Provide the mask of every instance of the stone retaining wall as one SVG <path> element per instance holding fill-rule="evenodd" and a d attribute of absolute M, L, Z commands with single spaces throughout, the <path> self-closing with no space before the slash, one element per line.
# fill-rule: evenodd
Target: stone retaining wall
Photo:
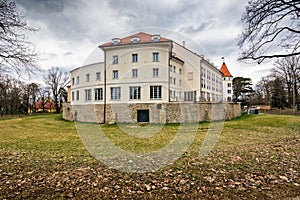
<path fill-rule="evenodd" d="M 131 104 L 112 104 L 106 105 L 106 120 L 104 120 L 104 105 L 100 104 L 77 105 L 73 106 L 68 103 L 63 103 L 63 118 L 67 120 L 74 121 L 92 122 L 113 124 L 116 123 L 137 123 L 138 119 L 137 114 L 139 110 L 149 110 L 149 123 L 177 123 L 190 122 L 188 123 L 196 122 L 227 119 L 228 120 L 241 116 L 241 108 L 239 103 L 178 103 L 174 102 L 174 103 L 151 104 L 147 103 Z"/>

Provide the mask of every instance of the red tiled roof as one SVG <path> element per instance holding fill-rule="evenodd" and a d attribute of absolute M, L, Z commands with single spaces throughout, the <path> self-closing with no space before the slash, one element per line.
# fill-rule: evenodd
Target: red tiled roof
<path fill-rule="evenodd" d="M 223 74 L 225 77 L 232 77 L 232 76 L 227 67 L 224 61 L 223 63 L 220 70 Z"/>
<path fill-rule="evenodd" d="M 148 43 L 153 42 L 151 38 L 152 38 L 153 35 L 142 32 L 138 33 L 137 33 L 133 35 L 122 38 L 120 38 L 120 43 L 117 45 L 122 45 L 129 44 L 133 43 L 131 41 L 132 38 L 140 38 L 140 41 L 137 43 Z M 106 43 L 99 46 L 101 47 L 104 47 L 111 46 L 114 44 L 111 42 Z M 160 37 L 160 40 L 157 42 L 161 42 L 172 41 L 168 39 L 163 37 Z"/>
<path fill-rule="evenodd" d="M 45 102 L 44 108 L 45 110 L 50 109 L 50 106 L 52 110 L 53 109 L 55 108 L 54 104 L 49 102 Z M 35 107 L 38 109 L 42 109 L 42 103 L 38 101 L 39 102 L 35 102 Z"/>

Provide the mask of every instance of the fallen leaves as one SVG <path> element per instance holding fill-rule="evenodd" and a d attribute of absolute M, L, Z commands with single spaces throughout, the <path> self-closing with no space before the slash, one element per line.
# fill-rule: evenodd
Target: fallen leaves
<path fill-rule="evenodd" d="M 16 152 L 4 149 L 0 150 L 0 199 L 22 199 L 26 198 L 35 199 L 63 199 L 67 198 L 86 199 L 92 198 L 109 199 L 121 199 L 128 198 L 132 199 L 151 198 L 159 199 L 176 198 L 180 199 L 211 198 L 215 199 L 273 198 L 294 197 L 299 196 L 300 178 L 299 158 L 300 146 L 299 140 L 287 140 L 281 142 L 221 150 L 213 150 L 204 160 L 191 156 L 182 158 L 171 165 L 156 172 L 140 173 L 123 173 L 106 167 L 93 158 L 75 154 L 69 156 L 61 154 L 57 155 L 42 155 L 31 152 Z"/>

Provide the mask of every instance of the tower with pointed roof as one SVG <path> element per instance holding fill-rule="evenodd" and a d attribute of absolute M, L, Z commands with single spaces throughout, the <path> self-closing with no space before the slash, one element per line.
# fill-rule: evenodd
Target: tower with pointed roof
<path fill-rule="evenodd" d="M 233 77 L 227 67 L 223 58 L 223 63 L 220 70 L 222 72 L 223 76 L 223 101 L 227 101 L 231 102 L 232 100 L 233 89 L 232 86 L 233 81 Z"/>

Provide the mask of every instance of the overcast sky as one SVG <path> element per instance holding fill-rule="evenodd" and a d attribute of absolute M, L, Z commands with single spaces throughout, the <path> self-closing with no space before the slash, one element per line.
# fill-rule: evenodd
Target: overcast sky
<path fill-rule="evenodd" d="M 266 75 L 272 63 L 266 63 L 259 65 L 253 62 L 249 64 L 241 63 L 237 61 L 238 53 L 236 42 L 238 36 L 242 30 L 241 18 L 248 0 L 169 0 L 165 1 L 159 0 L 41 0 L 17 0 L 17 5 L 26 15 L 26 19 L 29 25 L 40 29 L 39 31 L 29 35 L 29 39 L 35 44 L 36 48 L 41 54 L 43 60 L 39 62 L 40 67 L 45 70 L 53 66 L 69 71 L 84 64 L 100 61 L 103 61 L 103 52 L 98 49 L 98 45 L 110 41 L 115 37 L 122 37 L 143 31 L 152 34 L 158 33 L 162 36 L 175 41 L 181 44 L 183 40 L 186 41 L 186 46 L 199 54 L 202 54 L 220 68 L 222 63 L 222 57 L 225 57 L 225 61 L 233 76 L 240 76 L 249 77 L 255 82 L 259 79 L 261 75 Z"/>

